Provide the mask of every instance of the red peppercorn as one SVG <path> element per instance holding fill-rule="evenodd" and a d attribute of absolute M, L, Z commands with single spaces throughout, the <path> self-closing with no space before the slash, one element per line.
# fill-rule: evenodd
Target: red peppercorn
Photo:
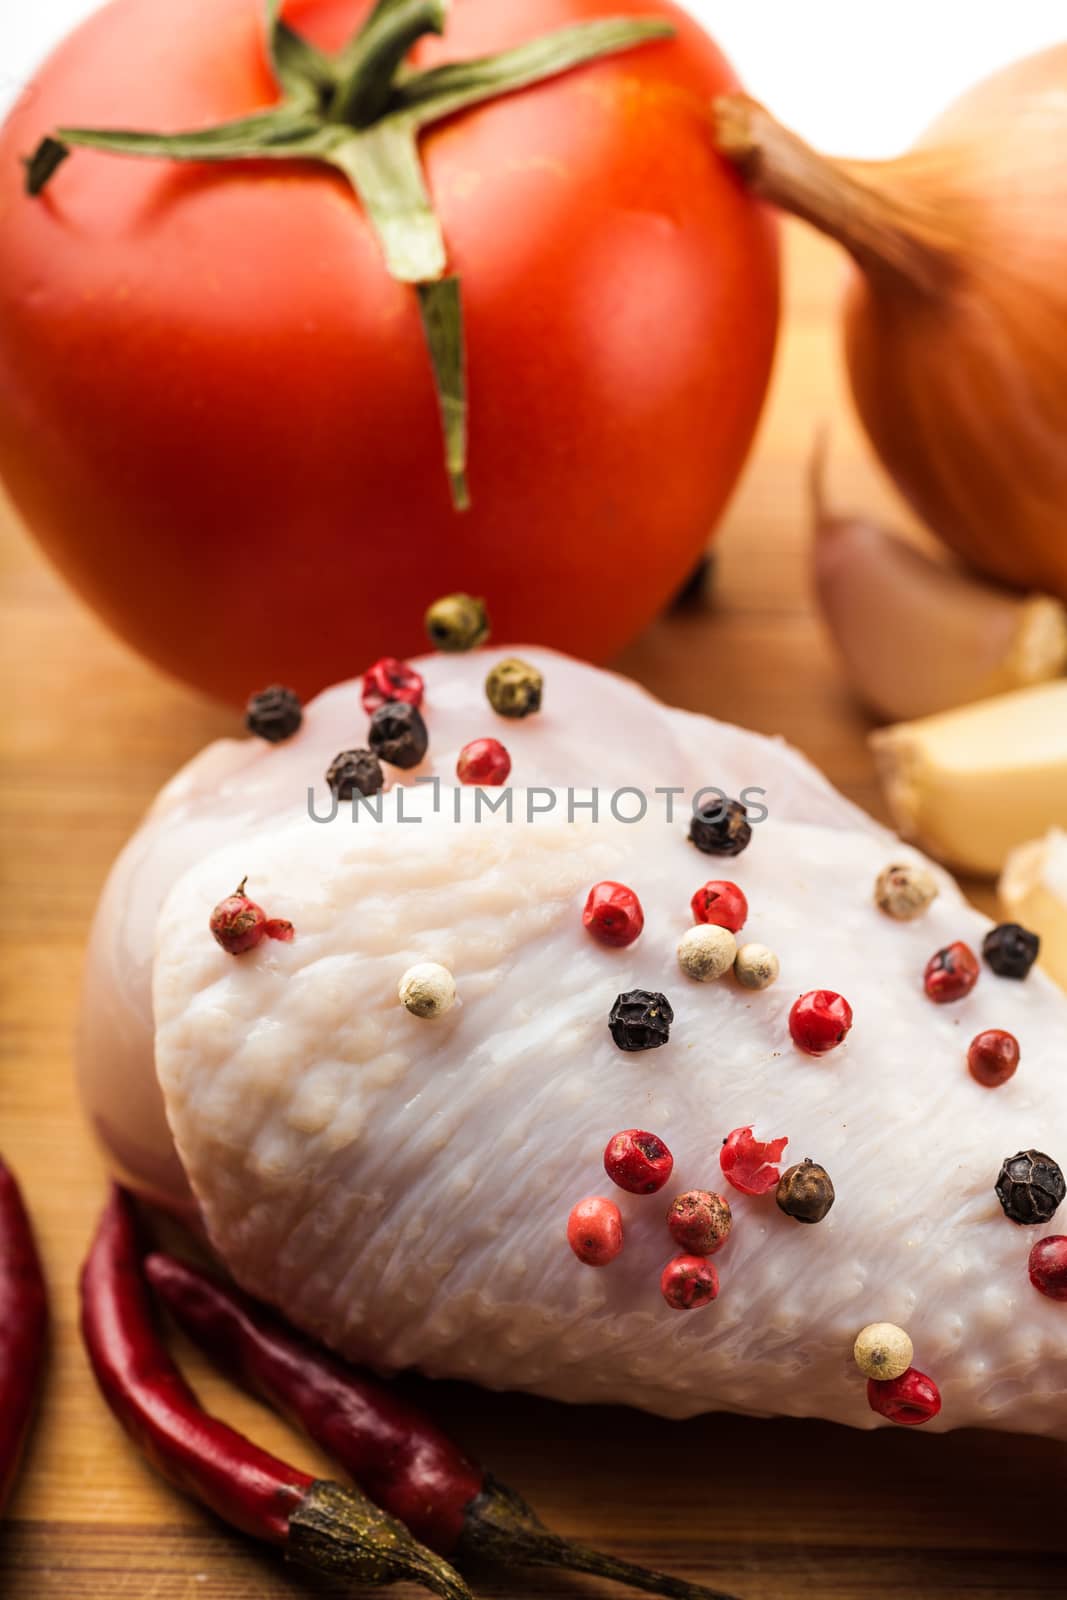
<path fill-rule="evenodd" d="M 900 1425 L 909 1426 L 921 1425 L 937 1416 L 943 1405 L 937 1385 L 926 1375 L 911 1367 L 898 1378 L 891 1380 L 868 1379 L 867 1388 L 868 1403 L 873 1411 Z"/>
<path fill-rule="evenodd" d="M 244 892 L 247 877 L 241 883 L 233 894 L 217 904 L 212 913 L 209 924 L 211 933 L 222 948 L 234 956 L 255 947 L 266 937 L 286 942 L 292 941 L 294 934 L 293 923 L 283 919 L 268 919 L 261 907 L 247 897 Z"/>
<path fill-rule="evenodd" d="M 853 1018 L 852 1008 L 843 997 L 832 991 L 821 989 L 801 995 L 791 1009 L 789 1016 L 789 1029 L 792 1038 L 799 1048 L 811 1055 L 821 1055 L 830 1051 L 842 1042 L 852 1026 Z"/>
<path fill-rule="evenodd" d="M 732 1215 L 729 1203 L 723 1196 L 708 1191 L 692 1190 L 678 1196 L 673 1200 L 667 1214 L 667 1226 L 675 1242 L 685 1254 L 705 1256 L 717 1253 L 728 1240 L 732 1225 Z"/>
<path fill-rule="evenodd" d="M 673 1169 L 673 1157 L 667 1146 L 654 1134 L 639 1129 L 630 1129 L 617 1134 L 609 1141 L 604 1154 L 604 1164 L 607 1174 L 617 1186 L 632 1194 L 653 1194 L 667 1183 Z"/>
<path fill-rule="evenodd" d="M 998 1087 L 1006 1082 L 1014 1075 L 1020 1061 L 1020 1049 L 1018 1041 L 1014 1035 L 1004 1030 L 990 1029 L 977 1034 L 968 1048 L 968 1067 L 973 1078 L 980 1084 L 988 1088 Z"/>
<path fill-rule="evenodd" d="M 627 947 L 641 935 L 644 924 L 644 914 L 638 897 L 630 887 L 611 881 L 603 881 L 593 886 L 588 895 L 583 913 L 583 925 L 600 943 L 613 947 Z"/>
<path fill-rule="evenodd" d="M 405 662 L 393 657 L 383 657 L 372 665 L 364 674 L 362 686 L 362 706 L 369 716 L 386 703 L 392 701 L 404 701 L 417 707 L 422 703 L 424 691 L 424 681 L 418 672 Z"/>
<path fill-rule="evenodd" d="M 749 1195 L 758 1196 L 777 1188 L 781 1176 L 777 1165 L 788 1142 L 788 1135 L 766 1142 L 756 1141 L 751 1126 L 734 1129 L 724 1141 L 720 1154 L 720 1164 L 723 1174 L 734 1187 Z"/>
<path fill-rule="evenodd" d="M 924 975 L 924 986 L 927 996 L 938 1005 L 956 1002 L 969 994 L 977 982 L 980 970 L 978 961 L 973 951 L 963 941 L 957 941 L 936 952 L 927 964 Z"/>
<path fill-rule="evenodd" d="M 715 1299 L 719 1291 L 719 1278 L 715 1265 L 698 1255 L 679 1255 L 668 1263 L 661 1276 L 661 1291 L 668 1305 L 673 1309 L 683 1311 L 702 1307 Z"/>
<path fill-rule="evenodd" d="M 480 738 L 465 745 L 459 754 L 456 770 L 459 783 L 486 787 L 499 786 L 505 783 L 511 771 L 511 760 L 507 749 L 495 738 Z"/>
<path fill-rule="evenodd" d="M 586 1265 L 597 1267 L 607 1265 L 620 1253 L 623 1243 L 623 1232 L 621 1214 L 617 1205 L 606 1197 L 589 1197 L 575 1204 L 569 1215 L 567 1227 L 567 1239 L 576 1256 Z"/>
<path fill-rule="evenodd" d="M 717 925 L 735 934 L 743 927 L 748 915 L 748 904 L 745 895 L 734 882 L 711 880 L 698 889 L 691 899 L 691 908 L 695 922 Z"/>
<path fill-rule="evenodd" d="M 1035 1243 L 1029 1258 L 1029 1275 L 1034 1287 L 1045 1296 L 1056 1301 L 1067 1302 L 1067 1236 L 1049 1236 Z"/>

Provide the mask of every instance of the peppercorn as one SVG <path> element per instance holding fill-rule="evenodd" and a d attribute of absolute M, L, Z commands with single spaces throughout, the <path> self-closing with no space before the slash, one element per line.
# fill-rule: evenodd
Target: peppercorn
<path fill-rule="evenodd" d="M 977 1034 L 968 1048 L 968 1067 L 973 1078 L 984 1087 L 995 1088 L 1005 1083 L 1015 1074 L 1020 1058 L 1020 1049 L 1018 1041 L 1010 1032 L 998 1029 L 990 1029 Z"/>
<path fill-rule="evenodd" d="M 835 1194 L 833 1183 L 823 1167 L 806 1158 L 803 1162 L 792 1167 L 782 1174 L 776 1189 L 776 1203 L 781 1211 L 799 1222 L 813 1224 L 821 1222 L 834 1204 Z"/>
<path fill-rule="evenodd" d="M 489 635 L 489 624 L 484 601 L 463 593 L 455 593 L 435 601 L 425 613 L 425 627 L 432 644 L 440 651 L 454 653 L 469 651 L 484 643 Z"/>
<path fill-rule="evenodd" d="M 620 1253 L 623 1243 L 623 1230 L 621 1214 L 617 1205 L 606 1197 L 589 1197 L 577 1203 L 570 1212 L 567 1227 L 567 1239 L 576 1256 L 586 1265 L 597 1267 L 607 1265 Z"/>
<path fill-rule="evenodd" d="M 753 942 L 740 947 L 734 962 L 734 973 L 737 981 L 743 988 L 756 991 L 766 988 L 777 980 L 780 970 L 779 960 L 775 953 L 763 944 Z"/>
<path fill-rule="evenodd" d="M 923 914 L 939 893 L 937 882 L 927 868 L 911 863 L 892 863 L 878 875 L 875 888 L 875 900 L 878 907 L 889 916 L 899 920 L 912 920 Z"/>
<path fill-rule="evenodd" d="M 719 1158 L 721 1170 L 732 1186 L 751 1196 L 760 1196 L 777 1187 L 781 1177 L 777 1164 L 789 1140 L 787 1135 L 768 1141 L 756 1140 L 751 1125 L 735 1129 L 724 1139 Z"/>
<path fill-rule="evenodd" d="M 294 936 L 293 924 L 286 919 L 268 919 L 262 908 L 245 895 L 246 876 L 233 893 L 215 906 L 209 922 L 210 931 L 217 942 L 228 954 L 237 955 L 255 947 L 266 937 L 283 942 L 291 942 Z"/>
<path fill-rule="evenodd" d="M 1049 1236 L 1035 1243 L 1030 1254 L 1028 1266 L 1030 1279 L 1036 1289 L 1048 1298 L 1067 1303 L 1067 1236 Z"/>
<path fill-rule="evenodd" d="M 503 785 L 510 774 L 511 760 L 508 751 L 498 740 L 491 738 L 481 738 L 470 742 L 461 749 L 457 762 L 456 771 L 458 781 L 462 784 L 492 787 Z"/>
<path fill-rule="evenodd" d="M 644 925 L 643 909 L 635 892 L 627 886 L 610 880 L 604 880 L 590 889 L 582 915 L 583 926 L 599 943 L 616 948 L 628 947 L 640 936 Z"/>
<path fill-rule="evenodd" d="M 937 1416 L 943 1405 L 937 1385 L 926 1375 L 911 1367 L 899 1377 L 888 1381 L 869 1379 L 867 1386 L 868 1404 L 873 1411 L 898 1424 L 906 1426 L 921 1425 Z"/>
<path fill-rule="evenodd" d="M 874 1323 L 865 1327 L 856 1338 L 853 1353 L 856 1364 L 865 1376 L 880 1381 L 891 1381 L 903 1376 L 911 1366 L 914 1353 L 912 1341 L 904 1329 L 890 1323 Z"/>
<path fill-rule="evenodd" d="M 332 761 L 326 773 L 326 782 L 338 800 L 347 801 L 357 792 L 364 796 L 370 796 L 380 791 L 384 783 L 384 775 L 378 758 L 368 749 L 354 749 L 340 752 Z"/>
<path fill-rule="evenodd" d="M 617 1134 L 609 1141 L 604 1154 L 604 1166 L 607 1174 L 615 1184 L 627 1192 L 635 1194 L 651 1194 L 661 1189 L 669 1179 L 674 1164 L 671 1152 L 659 1137 L 643 1130 L 629 1129 Z"/>
<path fill-rule="evenodd" d="M 678 964 L 685 975 L 698 982 L 707 982 L 719 979 L 732 967 L 737 953 L 735 936 L 725 928 L 714 924 L 698 924 L 686 932 L 677 945 Z"/>
<path fill-rule="evenodd" d="M 928 962 L 924 974 L 924 988 L 928 997 L 937 1004 L 951 1003 L 966 997 L 977 983 L 980 971 L 978 961 L 970 947 L 961 941 L 956 941 L 935 953 Z"/>
<path fill-rule="evenodd" d="M 456 985 L 452 973 L 443 965 L 433 962 L 422 962 L 413 966 L 404 973 L 398 985 L 398 998 L 408 1012 L 423 1019 L 436 1018 L 451 1009 L 456 1000 Z"/>
<path fill-rule="evenodd" d="M 830 990 L 815 990 L 800 996 L 790 1010 L 788 1022 L 791 1037 L 800 1049 L 811 1055 L 822 1055 L 833 1049 L 842 1042 L 852 1027 L 853 1017 L 851 1006 L 842 996 Z"/>
<path fill-rule="evenodd" d="M 752 833 L 745 806 L 737 800 L 718 799 L 694 812 L 690 822 L 689 839 L 703 853 L 736 857 L 745 850 L 750 842 Z"/>
<path fill-rule="evenodd" d="M 609 1029 L 618 1049 L 632 1052 L 656 1048 L 668 1042 L 674 1015 L 671 1005 L 662 993 L 637 989 L 618 994 L 609 1014 Z"/>
<path fill-rule="evenodd" d="M 301 701 L 294 691 L 281 685 L 274 685 L 252 695 L 247 702 L 245 724 L 249 732 L 271 743 L 279 743 L 294 735 L 302 725 L 303 715 Z"/>
<path fill-rule="evenodd" d="M 371 748 L 380 759 L 398 768 L 409 769 L 418 765 L 425 757 L 428 746 L 428 735 L 425 723 L 417 707 L 405 701 L 389 701 L 380 706 L 371 716 L 368 740 Z"/>
<path fill-rule="evenodd" d="M 685 1254 L 705 1256 L 717 1253 L 726 1243 L 732 1227 L 732 1211 L 728 1202 L 723 1196 L 708 1191 L 692 1190 L 675 1197 L 667 1213 L 667 1226 L 674 1240 Z"/>
<path fill-rule="evenodd" d="M 408 663 L 392 657 L 383 657 L 368 668 L 363 677 L 361 695 L 363 708 L 369 716 L 388 701 L 405 701 L 416 706 L 421 706 L 424 693 L 424 679 Z"/>
<path fill-rule="evenodd" d="M 1057 1163 L 1045 1154 L 1032 1149 L 1005 1159 L 998 1178 L 995 1191 L 1006 1216 L 1015 1223 L 1026 1226 L 1043 1224 L 1050 1221 L 1067 1193 L 1063 1172 Z"/>
<path fill-rule="evenodd" d="M 993 928 L 985 936 L 982 947 L 983 957 L 993 972 L 1000 977 L 1019 980 L 1025 979 L 1038 957 L 1040 946 L 1039 936 L 1016 923 L 1004 923 Z"/>
<path fill-rule="evenodd" d="M 718 1272 L 712 1263 L 697 1255 L 679 1255 L 670 1261 L 661 1273 L 661 1293 L 671 1309 L 682 1311 L 703 1307 L 715 1299 L 719 1292 Z"/>
<path fill-rule="evenodd" d="M 742 891 L 734 882 L 711 880 L 696 891 L 691 900 L 691 908 L 695 923 L 714 924 L 727 929 L 732 933 L 738 933 L 746 921 L 748 914 L 747 899 Z"/>
<path fill-rule="evenodd" d="M 485 691 L 492 709 L 502 716 L 513 719 L 521 719 L 541 709 L 543 686 L 542 674 L 534 667 L 516 657 L 503 659 L 491 669 L 485 681 Z"/>

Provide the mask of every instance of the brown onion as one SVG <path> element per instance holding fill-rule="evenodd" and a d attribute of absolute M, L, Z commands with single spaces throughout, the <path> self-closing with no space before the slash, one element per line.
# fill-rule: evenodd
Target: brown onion
<path fill-rule="evenodd" d="M 719 148 L 738 166 L 752 190 L 813 224 L 848 248 L 856 264 L 845 311 L 846 353 L 857 407 L 880 457 L 925 523 L 962 556 L 1001 581 L 1067 598 L 1067 45 L 1061 45 L 1000 72 L 963 96 L 904 157 L 880 163 L 832 159 L 817 154 L 746 96 L 729 96 L 715 106 Z"/>

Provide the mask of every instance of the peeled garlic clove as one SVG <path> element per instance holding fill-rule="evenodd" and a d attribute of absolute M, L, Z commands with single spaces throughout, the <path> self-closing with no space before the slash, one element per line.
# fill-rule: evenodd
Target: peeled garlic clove
<path fill-rule="evenodd" d="M 1011 852 L 1005 864 L 999 885 L 999 902 L 1004 919 L 1018 922 L 1040 935 L 1040 965 L 1062 987 L 1067 988 L 1067 832 L 1053 827 L 1044 837 L 1027 842 Z"/>
<path fill-rule="evenodd" d="M 956 869 L 987 875 L 997 874 L 1011 851 L 1067 818 L 1067 681 L 1060 680 L 874 732 L 870 741 L 893 820 L 901 833 Z"/>
<path fill-rule="evenodd" d="M 1021 597 L 945 564 L 902 538 L 864 519 L 830 515 L 822 499 L 819 460 L 814 467 L 815 533 L 813 555 L 815 589 L 821 612 L 856 690 L 875 713 L 893 720 L 921 717 L 1059 676 L 1067 665 L 1067 611 L 1059 601 L 1046 597 Z"/>

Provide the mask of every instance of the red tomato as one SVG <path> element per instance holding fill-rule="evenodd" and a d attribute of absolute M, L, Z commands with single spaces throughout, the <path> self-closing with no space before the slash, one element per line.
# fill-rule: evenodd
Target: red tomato
<path fill-rule="evenodd" d="M 73 34 L 44 67 L 0 134 L 0 476 L 41 544 L 75 587 L 128 642 L 177 676 L 236 703 L 266 681 L 284 681 L 305 695 L 379 657 L 418 651 L 424 607 L 440 594 L 461 589 L 486 596 L 498 642 L 531 638 L 593 659 L 609 656 L 652 617 L 688 572 L 729 495 L 752 436 L 770 368 L 778 307 L 774 227 L 711 148 L 710 101 L 737 81 L 719 51 L 691 19 L 659 0 L 455 0 L 445 38 L 421 41 L 413 56 L 420 66 L 501 49 L 557 27 L 608 14 L 669 15 L 677 34 L 456 117 L 422 139 L 428 181 L 464 291 L 471 413 L 470 512 L 451 509 L 437 411 L 414 291 L 390 279 L 356 199 L 339 176 L 310 165 L 181 166 L 77 150 L 39 200 L 23 194 L 20 159 L 52 128 L 73 123 L 173 131 L 242 116 L 278 98 L 264 50 L 261 0 L 185 0 L 179 27 L 164 24 L 157 0 L 116 0 Z M 366 15 L 370 0 L 293 0 L 285 16 L 319 46 L 336 50 Z"/>

